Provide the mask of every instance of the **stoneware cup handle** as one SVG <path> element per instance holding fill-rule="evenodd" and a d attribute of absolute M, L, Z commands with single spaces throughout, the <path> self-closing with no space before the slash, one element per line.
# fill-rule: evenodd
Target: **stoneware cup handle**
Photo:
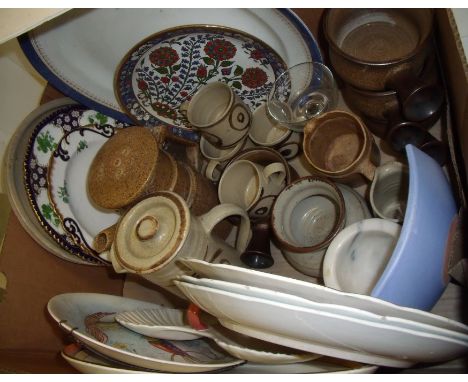
<path fill-rule="evenodd" d="M 215 176 L 215 171 L 220 162 L 215 160 L 210 160 L 205 170 L 205 176 L 212 181 L 218 181 L 221 175 Z"/>
<path fill-rule="evenodd" d="M 263 171 L 264 176 L 268 179 L 269 183 L 271 181 L 270 177 L 275 174 L 279 174 L 276 178 L 278 184 L 281 184 L 284 180 L 286 176 L 286 170 L 284 164 L 279 162 L 275 162 L 266 166 Z"/>
<path fill-rule="evenodd" d="M 217 224 L 224 219 L 230 216 L 240 216 L 240 224 L 236 244 L 236 248 L 239 254 L 243 253 L 247 247 L 251 238 L 251 225 L 249 217 L 246 211 L 239 206 L 229 203 L 225 203 L 213 207 L 210 211 L 199 217 L 202 225 L 207 233 L 210 233 Z"/>
<path fill-rule="evenodd" d="M 365 161 L 359 166 L 358 171 L 367 179 L 371 182 L 373 181 L 375 174 L 376 170 L 376 166 L 371 162 L 368 160 L 366 161 Z"/>

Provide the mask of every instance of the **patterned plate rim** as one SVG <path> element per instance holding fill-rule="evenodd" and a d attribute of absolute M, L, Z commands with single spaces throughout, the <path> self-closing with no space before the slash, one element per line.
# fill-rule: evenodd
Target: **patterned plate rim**
<path fill-rule="evenodd" d="M 120 61 L 115 72 L 113 81 L 114 87 L 114 92 L 120 108 L 125 111 L 128 118 L 138 125 L 144 125 L 144 121 L 140 120 L 133 115 L 124 103 L 122 95 L 122 90 L 119 84 L 119 78 L 123 69 L 128 63 L 130 57 L 137 52 L 143 46 L 152 40 L 156 39 L 160 36 L 163 36 L 172 32 L 180 32 L 194 30 L 210 32 L 210 31 L 235 35 L 238 35 L 246 39 L 249 39 L 260 45 L 272 54 L 278 58 L 278 62 L 283 69 L 283 71 L 287 69 L 287 65 L 284 60 L 271 46 L 260 39 L 246 32 L 233 28 L 220 25 L 210 24 L 188 24 L 165 29 L 146 37 L 134 45 L 124 56 Z M 166 126 L 171 133 L 177 136 L 195 141 L 199 141 L 200 135 L 197 131 L 189 127 L 177 126 L 169 123 L 153 115 L 152 118 L 156 119 L 158 124 Z M 142 53 L 139 58 L 143 57 L 145 53 Z"/>

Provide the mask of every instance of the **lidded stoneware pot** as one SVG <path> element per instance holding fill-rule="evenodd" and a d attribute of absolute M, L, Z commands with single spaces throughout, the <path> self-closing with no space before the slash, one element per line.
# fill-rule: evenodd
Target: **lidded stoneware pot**
<path fill-rule="evenodd" d="M 211 262 L 241 265 L 240 256 L 247 246 L 251 237 L 250 221 L 246 212 L 239 207 L 231 204 L 221 204 L 214 207 L 208 212 L 200 217 L 191 213 L 186 202 L 180 196 L 173 192 L 156 192 L 153 196 L 146 198 L 129 209 L 119 222 L 115 233 L 115 237 L 108 255 L 115 271 L 119 273 L 127 272 L 140 274 L 149 281 L 180 295 L 177 288 L 173 285 L 173 280 L 178 276 L 192 273 L 185 267 L 179 264 L 178 260 L 186 258 L 195 258 Z M 240 215 L 240 224 L 235 247 L 231 246 L 212 233 L 213 228 L 222 220 L 233 215 Z"/>

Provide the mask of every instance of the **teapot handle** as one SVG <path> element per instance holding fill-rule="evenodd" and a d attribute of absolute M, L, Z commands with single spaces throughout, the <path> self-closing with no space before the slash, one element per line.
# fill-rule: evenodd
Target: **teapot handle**
<path fill-rule="evenodd" d="M 235 247 L 239 253 L 243 253 L 247 247 L 251 238 L 251 225 L 249 217 L 246 211 L 240 207 L 236 205 L 228 203 L 224 203 L 213 207 L 210 211 L 199 217 L 201 223 L 206 232 L 210 233 L 215 226 L 226 217 L 236 215 L 240 216 L 240 224 Z"/>

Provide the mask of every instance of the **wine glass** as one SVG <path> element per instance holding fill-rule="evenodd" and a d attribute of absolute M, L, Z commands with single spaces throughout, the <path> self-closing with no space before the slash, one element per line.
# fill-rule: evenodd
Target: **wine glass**
<path fill-rule="evenodd" d="M 327 111 L 334 109 L 338 101 L 338 88 L 332 73 L 328 67 L 318 62 L 304 62 L 291 67 L 277 78 L 269 95 L 267 101 L 267 108 L 269 116 L 277 122 L 293 131 L 302 132 L 304 127 L 309 120 L 318 116 Z"/>

